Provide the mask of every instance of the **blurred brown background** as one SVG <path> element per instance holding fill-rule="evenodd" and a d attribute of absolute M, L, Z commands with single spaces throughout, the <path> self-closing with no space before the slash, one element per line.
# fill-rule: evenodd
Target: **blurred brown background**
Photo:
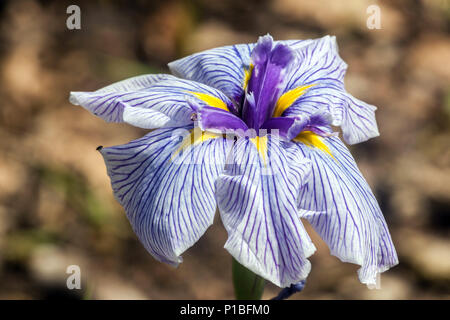
<path fill-rule="evenodd" d="M 117 145 L 142 136 L 144 131 L 127 125 L 109 124 L 68 103 L 68 91 L 92 91 L 118 80 L 144 73 L 168 73 L 166 64 L 172 60 L 194 52 L 221 45 L 256 41 L 258 36 L 269 33 L 276 39 L 299 39 L 320 37 L 327 34 L 336 35 L 342 57 L 349 65 L 345 87 L 355 96 L 379 107 L 377 114 L 381 137 L 351 148 L 362 171 L 373 188 L 387 219 L 401 264 L 381 276 L 381 290 L 369 290 L 357 281 L 357 266 L 341 263 L 309 228 L 319 251 L 311 258 L 313 268 L 304 291 L 293 297 L 299 299 L 450 299 L 450 293 L 450 8 L 450 1 L 274 0 L 123 1 L 43 1 L 17 0 L 0 2 L 0 299 L 67 298 L 103 299 L 118 298 L 181 299 L 233 299 L 230 257 L 223 247 L 227 234 L 218 219 L 197 245 L 184 254 L 184 262 L 177 270 L 160 263 L 148 254 L 133 234 L 122 209 L 114 200 L 102 158 L 95 149 L 99 145 Z M 66 267 L 73 264 L 81 266 L 82 290 L 67 290 L 66 285 Z M 66 25 L 66 7 L 77 3 L 81 9 L 81 30 L 67 30 Z M 381 7 L 381 30 L 368 30 L 366 7 L 375 3 Z M 275 286 L 268 284 L 263 298 L 270 298 L 279 291 Z"/>

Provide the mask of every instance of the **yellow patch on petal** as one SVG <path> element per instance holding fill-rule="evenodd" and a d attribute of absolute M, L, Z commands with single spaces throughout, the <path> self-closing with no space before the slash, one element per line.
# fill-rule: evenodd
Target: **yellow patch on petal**
<path fill-rule="evenodd" d="M 264 164 L 265 166 L 266 164 L 268 149 L 268 140 L 267 136 L 261 136 L 263 137 L 257 136 L 254 138 L 250 138 L 250 140 L 255 146 L 256 147 L 259 154 L 263 160 Z"/>
<path fill-rule="evenodd" d="M 190 134 L 186 135 L 183 140 L 180 146 L 172 155 L 170 160 L 172 161 L 180 152 L 181 151 L 188 147 L 196 145 L 204 142 L 208 140 L 224 136 L 222 134 L 218 134 L 201 130 L 197 128 L 190 130 Z"/>
<path fill-rule="evenodd" d="M 310 85 L 300 86 L 287 92 L 286 92 L 282 95 L 281 95 L 276 104 L 272 117 L 280 117 L 286 109 L 287 109 L 301 96 L 311 87 L 315 86 L 315 84 Z"/>
<path fill-rule="evenodd" d="M 292 140 L 303 143 L 309 147 L 315 147 L 319 149 L 328 154 L 335 159 L 328 147 L 322 140 L 322 137 L 318 135 L 311 131 L 304 131 L 299 134 Z"/>
<path fill-rule="evenodd" d="M 244 75 L 245 73 L 243 87 L 245 91 L 247 89 L 248 83 L 251 77 L 253 71 L 254 65 L 252 64 L 250 64 L 248 69 L 244 69 Z"/>
<path fill-rule="evenodd" d="M 211 95 L 203 93 L 197 92 L 193 92 L 189 91 L 188 93 L 189 93 L 195 96 L 199 99 L 206 103 L 209 106 L 221 109 L 229 112 L 229 110 L 225 102 L 221 100 L 221 99 Z"/>

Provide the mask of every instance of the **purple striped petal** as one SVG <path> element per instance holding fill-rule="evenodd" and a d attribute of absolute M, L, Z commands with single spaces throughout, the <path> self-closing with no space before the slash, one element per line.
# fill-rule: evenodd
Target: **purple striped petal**
<path fill-rule="evenodd" d="M 288 140 L 291 140 L 297 136 L 299 132 L 303 129 L 304 125 L 304 121 L 300 120 L 299 118 L 281 117 L 274 117 L 276 118 L 271 118 L 265 121 L 261 127 L 261 129 L 265 129 L 269 132 L 273 132 L 273 130 L 278 130 L 278 134 L 282 137 Z"/>
<path fill-rule="evenodd" d="M 243 88 L 244 74 L 244 69 L 249 66 L 250 60 L 250 53 L 254 45 L 250 44 L 227 46 L 213 49 L 194 54 L 184 58 L 169 63 L 169 67 L 172 73 L 180 77 L 204 83 L 212 87 L 219 89 L 236 102 L 240 102 L 244 92 Z"/>
<path fill-rule="evenodd" d="M 306 278 L 310 270 L 310 264 L 307 258 L 316 250 L 298 217 L 296 202 L 299 190 L 306 181 L 310 170 L 310 163 L 302 158 L 296 147 L 289 143 L 285 143 L 269 135 L 268 142 L 268 155 L 267 162 L 263 161 L 254 144 L 245 138 L 239 139 L 233 148 L 225 171 L 218 179 L 216 183 L 216 196 L 221 217 L 228 234 L 228 238 L 225 247 L 236 260 L 249 269 L 281 287 L 287 287 Z"/>
<path fill-rule="evenodd" d="M 210 139 L 191 147 L 187 147 L 174 158 L 175 153 L 180 147 L 182 138 L 189 133 L 185 130 L 158 129 L 141 138 L 124 145 L 104 148 L 100 151 L 104 158 L 110 178 L 115 197 L 125 209 L 129 220 L 135 232 L 145 247 L 154 257 L 160 261 L 175 265 L 182 262 L 181 254 L 196 242 L 212 223 L 216 207 L 214 183 L 224 166 L 228 142 L 222 138 Z"/>
<path fill-rule="evenodd" d="M 377 274 L 385 271 L 399 262 L 384 218 L 377 202 L 370 188 L 360 172 L 353 158 L 348 150 L 338 137 L 329 137 L 324 140 L 334 158 L 319 149 L 309 147 L 297 142 L 297 145 L 305 157 L 312 161 L 312 177 L 301 191 L 299 199 L 300 216 L 308 220 L 328 245 L 332 254 L 344 261 L 362 265 L 358 272 L 360 281 L 366 284 L 375 285 Z"/>
<path fill-rule="evenodd" d="M 286 85 L 285 92 L 300 86 L 314 84 L 307 92 L 303 95 L 289 108 L 285 111 L 284 115 L 291 116 L 309 115 L 320 109 L 326 108 L 333 117 L 333 125 L 341 126 L 344 136 L 345 141 L 351 144 L 362 142 L 379 135 L 375 118 L 375 113 L 376 107 L 363 102 L 353 97 L 345 90 L 343 81 L 347 65 L 339 56 L 335 37 L 326 36 L 320 39 L 315 40 L 307 45 L 295 51 L 297 58 L 296 67 L 294 67 Z"/>
<path fill-rule="evenodd" d="M 120 82 L 94 92 L 71 92 L 70 100 L 73 104 L 82 106 L 94 114 L 109 122 L 125 122 L 142 128 L 151 129 L 165 127 L 171 127 L 192 124 L 191 118 L 193 111 L 189 101 L 195 98 L 188 92 L 198 92 L 207 94 L 219 98 L 227 104 L 231 105 L 231 101 L 222 93 L 218 90 L 196 82 L 177 78 L 173 76 L 165 75 L 155 75 L 154 79 L 160 79 L 157 81 L 151 82 L 152 77 L 147 78 L 147 82 L 138 81 L 134 78 Z"/>

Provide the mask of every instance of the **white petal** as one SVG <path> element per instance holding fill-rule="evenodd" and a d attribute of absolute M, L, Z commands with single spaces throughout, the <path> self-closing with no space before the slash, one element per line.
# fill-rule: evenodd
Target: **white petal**
<path fill-rule="evenodd" d="M 214 183 L 218 175 L 222 172 L 227 151 L 227 141 L 221 137 L 216 139 L 210 139 L 194 146 L 185 148 L 181 153 L 177 154 L 182 138 L 189 132 L 180 129 L 175 130 L 158 129 L 141 138 L 124 145 L 100 149 L 107 167 L 115 197 L 125 209 L 129 220 L 135 232 L 145 247 L 156 259 L 171 264 L 176 265 L 182 261 L 181 254 L 196 242 L 212 223 L 216 208 Z"/>
<path fill-rule="evenodd" d="M 296 201 L 299 190 L 307 179 L 310 168 L 310 163 L 301 158 L 300 154 L 291 145 L 282 143 L 275 138 L 269 138 L 267 161 L 267 167 L 255 147 L 250 141 L 243 138 L 238 141 L 232 150 L 233 159 L 227 159 L 227 168 L 217 181 L 216 186 L 216 196 L 222 220 L 228 232 L 228 238 L 225 247 L 237 261 L 254 272 L 281 287 L 286 287 L 306 278 L 310 270 L 310 264 L 307 258 L 316 250 L 297 215 Z"/>
<path fill-rule="evenodd" d="M 76 105 L 80 105 L 94 114 L 109 122 L 125 122 L 143 128 L 150 129 L 164 127 L 181 126 L 191 124 L 193 122 L 191 118 L 193 110 L 189 103 L 189 99 L 195 98 L 188 92 L 197 92 L 204 93 L 219 98 L 227 104 L 231 104 L 231 102 L 224 94 L 217 90 L 197 82 L 181 79 L 172 76 L 168 76 L 163 79 L 154 83 L 150 83 L 147 87 L 145 83 L 140 84 L 130 81 L 126 81 L 121 84 L 115 84 L 94 92 L 71 92 L 70 101 Z"/>
<path fill-rule="evenodd" d="M 332 254 L 338 257 L 343 261 L 358 264 L 362 266 L 358 272 L 361 282 L 368 284 L 375 284 L 377 274 L 382 272 L 397 264 L 398 260 L 385 220 L 377 202 L 370 188 L 358 169 L 354 160 L 347 148 L 337 137 L 328 137 L 324 142 L 328 147 L 333 157 L 319 149 L 299 143 L 297 145 L 307 159 L 312 160 L 312 177 L 301 191 L 299 199 L 300 216 L 308 220 L 328 245 Z"/>
<path fill-rule="evenodd" d="M 346 142 L 352 144 L 362 142 L 379 135 L 375 117 L 376 108 L 355 98 L 346 91 L 344 85 L 344 76 L 348 65 L 339 56 L 335 37 L 326 36 L 320 39 L 315 40 L 297 50 L 297 66 L 292 70 L 285 89 L 287 91 L 303 85 L 315 84 L 289 108 L 285 112 L 285 116 L 300 116 L 304 114 L 310 115 L 320 109 L 328 110 L 333 117 L 333 125 L 341 126 Z"/>

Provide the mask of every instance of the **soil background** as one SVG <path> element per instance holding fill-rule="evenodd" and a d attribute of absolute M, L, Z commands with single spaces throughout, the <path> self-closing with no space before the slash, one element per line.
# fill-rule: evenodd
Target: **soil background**
<path fill-rule="evenodd" d="M 378 107 L 377 116 L 381 136 L 351 148 L 360 168 L 376 194 L 389 225 L 401 264 L 381 276 L 381 290 L 370 290 L 358 282 L 355 265 L 343 263 L 329 254 L 328 248 L 308 225 L 308 230 L 319 251 L 311 257 L 312 269 L 305 290 L 292 299 L 450 299 L 450 1 L 279 0 L 113 1 L 48 1 L 16 0 L 0 2 L 0 299 L 74 298 L 79 299 L 232 299 L 231 258 L 224 248 L 226 233 L 219 218 L 198 243 L 184 254 L 184 262 L 176 269 L 158 262 L 149 255 L 134 235 L 122 209 L 114 200 L 102 158 L 95 147 L 121 144 L 144 135 L 146 131 L 123 124 L 109 124 L 68 102 L 69 91 L 93 91 L 113 82 L 144 73 L 168 73 L 167 63 L 182 56 L 217 46 L 256 41 L 258 36 L 269 33 L 276 39 L 302 39 L 336 35 L 342 58 L 347 62 L 346 88 L 353 95 Z M 82 290 L 68 290 L 66 285 L 68 265 L 77 265 L 81 267 Z M 67 6 L 77 4 L 81 9 L 81 30 L 67 30 Z M 367 29 L 367 7 L 377 4 L 381 10 L 381 29 Z M 279 290 L 269 283 L 263 297 L 271 299 Z"/>

